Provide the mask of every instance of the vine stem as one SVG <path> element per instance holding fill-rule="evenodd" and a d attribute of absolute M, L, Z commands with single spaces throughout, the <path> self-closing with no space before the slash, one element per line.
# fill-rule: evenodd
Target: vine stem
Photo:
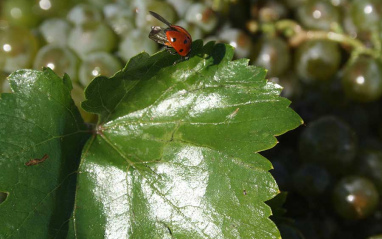
<path fill-rule="evenodd" d="M 305 30 L 297 23 L 291 20 L 281 20 L 275 23 L 275 28 L 279 31 L 283 32 L 287 36 L 289 40 L 289 44 L 293 47 L 300 45 L 303 42 L 309 40 L 328 40 L 340 43 L 340 44 L 352 47 L 354 50 L 353 54 L 362 54 L 369 55 L 375 57 L 379 56 L 379 52 L 365 46 L 360 40 L 353 38 L 348 35 L 342 33 L 331 31 L 328 32 L 324 31 Z"/>

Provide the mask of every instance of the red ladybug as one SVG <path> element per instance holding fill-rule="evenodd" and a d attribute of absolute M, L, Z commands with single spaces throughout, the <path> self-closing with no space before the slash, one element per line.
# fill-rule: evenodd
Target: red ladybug
<path fill-rule="evenodd" d="M 192 39 L 190 34 L 183 28 L 179 26 L 174 25 L 170 23 L 161 16 L 155 12 L 149 11 L 149 13 L 160 21 L 166 24 L 169 28 L 163 29 L 158 26 L 153 26 L 149 35 L 149 38 L 160 44 L 165 45 L 168 49 L 173 48 L 179 55 L 183 57 L 187 57 L 191 50 Z"/>

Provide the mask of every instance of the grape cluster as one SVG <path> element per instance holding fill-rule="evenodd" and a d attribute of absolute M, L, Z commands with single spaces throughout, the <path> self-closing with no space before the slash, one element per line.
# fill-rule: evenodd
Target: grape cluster
<path fill-rule="evenodd" d="M 72 94 L 77 105 L 84 100 L 83 90 L 96 75 L 112 76 L 133 56 L 144 50 L 152 55 L 160 47 L 148 38 L 148 33 L 153 25 L 164 25 L 148 14 L 149 10 L 157 12 L 171 22 L 187 29 L 194 39 L 214 40 L 228 43 L 235 47 L 235 58 L 249 58 L 251 64 L 267 68 L 267 79 L 283 86 L 282 95 L 292 100 L 292 107 L 304 120 L 306 125 L 279 138 L 280 144 L 273 149 L 262 153 L 274 164 L 273 174 L 281 190 L 288 192 L 284 206 L 287 212 L 274 208 L 274 218 L 284 238 L 382 238 L 382 120 L 382 50 L 382 0 L 166 0 L 82 0 L 2 0 L 0 4 L 0 92 L 10 92 L 6 77 L 16 69 L 50 67 L 61 76 L 66 72 L 74 82 Z M 87 122 L 95 121 L 94 116 L 81 112 Z"/>
<path fill-rule="evenodd" d="M 130 58 L 143 51 L 152 54 L 158 50 L 158 45 L 147 37 L 152 25 L 163 25 L 147 12 L 153 10 L 165 16 L 169 21 L 186 27 L 196 39 L 201 38 L 215 28 L 218 20 L 217 13 L 208 5 L 191 1 L 159 1 L 153 0 L 145 1 L 119 0 L 113 1 L 99 0 L 69 1 L 55 0 L 2 0 L 0 6 L 0 92 L 11 92 L 9 85 L 5 79 L 10 73 L 19 69 L 49 67 L 61 76 L 65 73 L 69 75 L 74 83 L 73 97 L 78 106 L 84 99 L 83 90 L 93 78 L 99 75 L 111 76 L 120 69 Z M 94 116 L 80 110 L 86 122 L 95 122 Z"/>
<path fill-rule="evenodd" d="M 253 16 L 246 26 L 256 36 L 254 64 L 268 68 L 268 78 L 284 87 L 283 95 L 293 101 L 292 106 L 305 121 L 305 126 L 279 138 L 280 144 L 264 154 L 274 165 L 273 174 L 281 190 L 289 192 L 285 204 L 286 214 L 273 216 L 285 238 L 378 238 L 382 236 L 382 124 L 380 120 L 381 115 L 382 77 L 381 51 L 382 33 L 382 2 L 370 0 L 333 0 L 329 1 L 319 0 L 308 1 L 302 0 L 290 0 L 286 1 L 265 1 L 252 5 Z M 270 44 L 274 44 L 272 50 L 266 50 Z"/>

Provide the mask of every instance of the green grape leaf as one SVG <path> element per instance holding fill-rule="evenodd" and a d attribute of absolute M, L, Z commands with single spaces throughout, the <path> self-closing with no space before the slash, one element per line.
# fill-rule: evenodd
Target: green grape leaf
<path fill-rule="evenodd" d="M 264 202 L 272 198 L 279 192 L 276 182 L 268 171 L 272 168 L 272 164 L 258 153 L 274 146 L 277 142 L 275 137 L 299 126 L 303 120 L 289 107 L 290 101 L 279 96 L 281 87 L 265 81 L 265 69 L 248 65 L 248 59 L 232 60 L 234 49 L 228 45 L 209 43 L 204 46 L 201 41 L 194 41 L 191 59 L 172 65 L 179 58 L 166 52 L 160 52 L 152 56 L 142 53 L 132 58 L 123 70 L 110 78 L 96 77 L 85 90 L 86 100 L 82 105 L 85 110 L 100 115 L 94 134 L 85 145 L 79 168 L 74 210 L 70 226 L 70 237 L 83 238 L 277 238 L 281 236 L 270 218 L 271 210 Z"/>
<path fill-rule="evenodd" d="M 1 167 L 0 180 L 0 190 L 2 197 L 0 208 L 1 221 L 0 226 L 0 238 L 43 238 L 66 237 L 68 228 L 68 220 L 73 209 L 76 174 L 83 146 L 88 136 L 85 126 L 70 96 L 71 86 L 70 79 L 66 76 L 62 80 L 49 69 L 44 69 L 44 71 L 20 70 L 10 75 L 9 80 L 14 93 L 5 93 L 0 95 L 0 163 Z"/>

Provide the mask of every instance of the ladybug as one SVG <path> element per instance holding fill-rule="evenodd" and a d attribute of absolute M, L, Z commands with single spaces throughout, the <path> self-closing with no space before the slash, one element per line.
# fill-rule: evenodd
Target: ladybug
<path fill-rule="evenodd" d="M 173 49 L 181 56 L 187 58 L 191 50 L 192 39 L 190 34 L 183 28 L 179 26 L 174 25 L 170 23 L 161 16 L 155 12 L 149 11 L 151 15 L 168 26 L 165 30 L 158 26 L 153 26 L 149 34 L 149 38 L 160 44 L 165 45 L 168 50 Z M 175 54 L 175 52 L 170 51 L 170 53 Z"/>

